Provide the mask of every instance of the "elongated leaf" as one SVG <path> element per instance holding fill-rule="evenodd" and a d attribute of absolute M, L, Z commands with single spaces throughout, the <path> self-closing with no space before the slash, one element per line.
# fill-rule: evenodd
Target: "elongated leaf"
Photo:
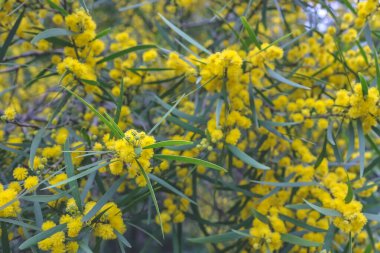
<path fill-rule="evenodd" d="M 327 140 L 327 132 L 324 139 L 324 141 L 323 145 L 322 150 L 316 161 L 314 165 L 314 168 L 318 168 L 321 163 L 325 157 L 326 156 Z"/>
<path fill-rule="evenodd" d="M 79 2 L 82 8 L 88 13 L 89 13 L 89 11 L 85 2 L 85 0 L 79 0 Z"/>
<path fill-rule="evenodd" d="M 316 182 L 280 182 L 268 182 L 262 181 L 250 180 L 253 182 L 259 184 L 272 186 L 279 187 L 295 187 L 310 186 L 314 186 L 319 184 Z"/>
<path fill-rule="evenodd" d="M 153 158 L 163 160 L 176 161 L 180 162 L 193 164 L 198 165 L 217 170 L 225 170 L 223 171 L 227 170 L 218 165 L 214 164 L 210 162 L 195 158 L 188 157 L 175 155 L 169 155 L 155 154 L 153 157 Z"/>
<path fill-rule="evenodd" d="M 245 163 L 255 168 L 264 170 L 268 170 L 270 169 L 269 167 L 258 162 L 251 157 L 249 156 L 245 153 L 237 148 L 236 146 L 228 145 L 228 149 L 238 158 Z"/>
<path fill-rule="evenodd" d="M 328 253 L 329 252 L 330 252 L 333 246 L 334 236 L 336 232 L 337 228 L 334 226 L 332 222 L 331 222 L 329 226 L 329 228 L 325 236 L 324 241 L 323 249 L 326 249 Z"/>
<path fill-rule="evenodd" d="M 30 155 L 29 159 L 30 167 L 33 171 L 34 169 L 34 159 L 37 152 L 37 150 L 41 142 L 41 141 L 46 129 L 45 128 L 41 128 L 37 133 L 33 139 L 30 150 Z"/>
<path fill-rule="evenodd" d="M 347 193 L 345 198 L 345 202 L 346 204 L 351 202 L 352 201 L 354 196 L 354 192 L 352 188 L 351 182 L 347 173 L 346 172 L 347 178 Z"/>
<path fill-rule="evenodd" d="M 64 185 L 71 182 L 83 177 L 92 173 L 109 164 L 109 162 L 105 162 L 107 163 L 100 163 L 92 168 L 84 171 L 75 175 L 75 176 L 69 178 L 65 180 L 63 180 L 53 185 L 43 188 L 43 190 L 45 189 L 49 189 L 62 185 Z"/>
<path fill-rule="evenodd" d="M 296 245 L 298 245 L 306 247 L 318 247 L 322 245 L 321 243 L 308 240 L 291 234 L 281 234 L 281 240 L 288 243 Z"/>
<path fill-rule="evenodd" d="M 152 128 L 148 133 L 149 134 L 153 133 L 153 132 L 170 114 L 177 106 L 182 100 L 185 96 L 186 95 L 182 95 L 170 109 L 166 112 L 164 116 L 160 118 L 160 119 Z"/>
<path fill-rule="evenodd" d="M 267 71 L 270 76 L 280 82 L 284 83 L 293 87 L 298 88 L 309 90 L 310 90 L 310 88 L 299 84 L 292 81 L 288 79 L 287 79 L 276 72 L 268 68 Z"/>
<path fill-rule="evenodd" d="M 85 105 L 104 123 L 111 131 L 113 135 L 119 138 L 119 139 L 124 138 L 124 135 L 120 129 L 110 116 L 107 114 L 103 115 L 90 104 L 74 92 L 69 89 L 65 87 L 64 87 L 67 91 L 73 95 L 78 99 Z"/>
<path fill-rule="evenodd" d="M 223 99 L 218 99 L 217 102 L 216 110 L 215 114 L 216 118 L 216 126 L 217 128 L 220 127 L 220 117 L 223 103 Z"/>
<path fill-rule="evenodd" d="M 105 29 L 98 33 L 93 40 L 99 39 L 109 34 L 112 30 L 113 29 L 109 27 Z"/>
<path fill-rule="evenodd" d="M 5 223 L 7 223 L 22 227 L 29 229 L 35 230 L 38 231 L 40 230 L 40 228 L 30 224 L 25 223 L 21 221 L 5 218 L 0 218 L 0 222 Z"/>
<path fill-rule="evenodd" d="M 232 232 L 228 232 L 223 234 L 207 236 L 205 237 L 192 238 L 186 239 L 190 242 L 195 243 L 202 243 L 200 244 L 207 243 L 222 243 L 228 241 L 235 240 L 248 237 L 246 233 L 250 231 L 246 230 L 241 230 L 240 233 Z"/>
<path fill-rule="evenodd" d="M 173 186 L 168 183 L 164 180 L 152 174 L 149 174 L 148 176 L 151 180 L 156 182 L 164 187 L 169 190 L 181 197 L 196 205 L 198 204 L 195 202 L 183 193 Z"/>
<path fill-rule="evenodd" d="M 24 15 L 25 9 L 20 13 L 20 14 L 17 19 L 13 26 L 9 32 L 5 40 L 5 41 L 0 50 L 0 62 L 2 62 L 5 56 L 9 46 L 11 45 L 13 39 L 15 34 L 18 29 L 22 19 Z"/>
<path fill-rule="evenodd" d="M 265 224 L 268 224 L 269 226 L 270 222 L 270 221 L 267 216 L 254 209 L 252 209 L 252 214 L 253 212 L 254 217 L 258 219 Z"/>
<path fill-rule="evenodd" d="M 364 213 L 364 214 L 368 220 L 380 222 L 380 214 L 376 214 Z"/>
<path fill-rule="evenodd" d="M 327 139 L 330 144 L 334 146 L 335 146 L 335 143 L 333 134 L 332 130 L 333 132 L 333 124 L 330 120 L 327 131 Z"/>
<path fill-rule="evenodd" d="M 308 224 L 303 221 L 281 214 L 279 214 L 279 216 L 283 221 L 292 223 L 293 224 L 297 226 L 308 230 L 313 232 L 320 233 L 326 232 L 326 230 L 313 226 L 312 226 Z"/>
<path fill-rule="evenodd" d="M 367 96 L 368 94 L 368 84 L 366 80 L 362 74 L 360 73 L 358 73 L 362 89 L 363 96 Z"/>
<path fill-rule="evenodd" d="M 95 205 L 82 219 L 83 222 L 89 221 L 93 216 L 97 214 L 102 207 L 109 201 L 123 182 L 125 181 L 126 175 L 125 175 L 121 177 L 114 183 L 112 185 L 101 198 L 97 201 Z"/>
<path fill-rule="evenodd" d="M 243 16 L 241 17 L 240 18 L 242 23 L 245 29 L 246 29 L 250 39 L 255 45 L 257 47 L 260 49 L 261 49 L 261 44 L 258 39 L 255 33 L 251 27 L 248 23 L 247 19 Z"/>
<path fill-rule="evenodd" d="M 60 6 L 56 4 L 51 0 L 47 0 L 48 3 L 50 7 L 56 10 L 61 13 L 62 16 L 67 16 L 68 14 L 68 13 L 65 9 Z"/>
<path fill-rule="evenodd" d="M 7 225 L 3 222 L 1 222 L 1 231 L 2 231 L 1 235 L 1 239 L 2 245 L 1 243 L 2 248 L 2 252 L 5 253 L 10 253 L 10 245 L 8 235 Z"/>
<path fill-rule="evenodd" d="M 376 81 L 378 90 L 380 93 L 380 68 L 378 58 L 378 54 L 375 48 L 374 50 L 373 48 L 375 61 L 376 73 Z"/>
<path fill-rule="evenodd" d="M 119 241 L 124 245 L 129 248 L 132 248 L 131 244 L 129 242 L 120 232 L 115 229 L 114 230 L 114 231 L 116 234 Z"/>
<path fill-rule="evenodd" d="M 72 180 L 74 181 L 69 182 L 70 189 L 72 190 L 72 194 L 78 208 L 81 212 L 83 210 L 80 195 L 79 188 L 77 180 Z M 74 166 L 72 160 L 71 154 L 68 152 L 64 152 L 63 154 L 66 167 L 66 173 L 68 177 L 73 177 L 75 174 L 74 170 Z M 65 151 L 69 151 L 70 147 L 70 142 L 68 137 L 64 145 L 64 149 Z"/>
<path fill-rule="evenodd" d="M 106 56 L 97 62 L 96 64 L 100 64 L 104 62 L 107 62 L 114 59 L 128 54 L 134 52 L 148 49 L 155 48 L 156 48 L 156 45 L 136 45 L 138 46 L 131 47 L 127 49 L 119 51 L 110 55 Z"/>
<path fill-rule="evenodd" d="M 151 149 L 164 147 L 177 146 L 190 145 L 194 143 L 190 141 L 180 140 L 166 140 L 168 141 L 163 141 L 143 147 L 143 149 Z"/>
<path fill-rule="evenodd" d="M 358 119 L 357 122 L 357 129 L 359 141 L 359 155 L 360 173 L 360 177 L 362 177 L 364 173 L 365 165 L 365 139 L 364 132 L 362 127 L 362 123 L 360 119 Z"/>
<path fill-rule="evenodd" d="M 45 30 L 34 37 L 31 42 L 33 44 L 35 44 L 41 40 L 53 37 L 64 36 L 69 36 L 73 34 L 71 31 L 61 28 L 53 28 Z"/>
<path fill-rule="evenodd" d="M 211 52 L 204 47 L 199 43 L 185 33 L 180 29 L 173 24 L 163 16 L 159 13 L 158 14 L 160 17 L 170 28 L 184 39 L 202 51 L 208 54 L 211 54 Z"/>
<path fill-rule="evenodd" d="M 335 217 L 336 216 L 340 217 L 342 215 L 338 211 L 331 209 L 321 207 L 311 203 L 306 200 L 304 200 L 305 203 L 313 209 L 322 214 L 326 216 L 331 216 Z"/>
<path fill-rule="evenodd" d="M 158 215 L 159 220 L 162 234 L 162 235 L 164 239 L 164 234 L 163 225 L 161 217 L 161 215 L 158 204 L 153 187 L 152 186 L 150 179 L 146 173 L 144 169 L 141 165 L 139 161 L 136 158 L 135 160 L 140 168 L 140 172 L 144 177 L 147 183 L 148 188 L 152 198 L 156 211 Z"/>
<path fill-rule="evenodd" d="M 53 201 L 60 199 L 64 197 L 67 197 L 69 192 L 71 192 L 70 189 L 69 191 L 58 193 L 60 194 L 48 195 L 37 195 L 23 196 L 19 198 L 26 201 L 35 202 L 41 202 L 45 203 Z"/>
<path fill-rule="evenodd" d="M 22 243 L 19 247 L 20 250 L 24 250 L 28 248 L 49 237 L 58 232 L 65 230 L 67 224 L 60 224 L 48 230 L 42 232 L 28 239 Z"/>

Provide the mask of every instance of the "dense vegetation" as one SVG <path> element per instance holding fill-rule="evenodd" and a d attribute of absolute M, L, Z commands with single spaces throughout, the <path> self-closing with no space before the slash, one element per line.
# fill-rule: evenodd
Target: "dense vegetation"
<path fill-rule="evenodd" d="M 380 162 L 380 68 L 379 64 L 380 30 L 380 4 L 378 0 L 296 0 L 242 0 L 219 1 L 197 0 L 109 1 L 100 0 L 0 0 L 0 200 L 1 252 L 323 252 L 376 252 L 380 250 L 380 198 L 378 190 Z"/>

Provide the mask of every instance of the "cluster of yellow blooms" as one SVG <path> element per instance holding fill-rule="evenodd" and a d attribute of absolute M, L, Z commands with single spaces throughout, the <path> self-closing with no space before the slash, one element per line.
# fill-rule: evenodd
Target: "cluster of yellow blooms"
<path fill-rule="evenodd" d="M 380 101 L 379 90 L 374 87 L 368 88 L 368 94 L 363 94 L 362 88 L 361 84 L 356 84 L 353 88 L 352 92 L 345 90 L 339 90 L 336 97 L 334 111 L 336 113 L 342 113 L 346 114 L 351 119 L 358 119 L 362 120 L 365 132 L 369 132 L 373 126 L 377 126 L 377 120 L 380 116 Z"/>
<path fill-rule="evenodd" d="M 136 182 L 139 186 L 146 186 L 147 183 L 143 175 L 140 171 L 140 166 L 146 173 L 150 173 L 152 171 L 152 167 L 150 161 L 152 158 L 154 153 L 152 149 L 144 149 L 144 147 L 151 145 L 155 143 L 154 137 L 148 135 L 144 132 L 138 132 L 132 129 L 126 132 L 124 139 L 110 139 L 108 135 L 104 137 L 104 141 L 107 150 L 115 151 L 116 157 L 112 160 L 110 166 L 109 164 L 111 174 L 115 175 L 119 175 L 127 173 L 129 178 L 135 178 Z M 128 166 L 124 166 L 125 163 Z"/>
<path fill-rule="evenodd" d="M 147 241 L 146 236 L 159 237 L 158 225 L 166 235 L 163 247 L 149 243 L 155 253 L 166 249 L 167 238 L 173 239 L 173 247 L 193 247 L 191 243 L 206 243 L 203 249 L 213 252 L 339 252 L 346 249 L 355 253 L 379 251 L 379 198 L 377 173 L 379 168 L 380 71 L 378 46 L 380 37 L 380 4 L 378 0 L 344 1 L 252 1 L 231 0 L 227 4 L 209 0 L 133 1 L 42 1 L 8 0 L 0 5 L 0 120 L 0 213 L 1 233 L 9 234 L 8 241 L 2 236 L 0 250 L 20 251 L 29 247 L 52 253 L 99 251 L 104 247 L 129 247 L 128 239 L 133 238 L 133 250 L 139 250 Z M 39 242 L 29 238 L 38 233 Z M 57 225 L 63 230 L 51 232 Z M 204 10 L 214 10 L 214 17 Z M 181 238 L 190 239 L 185 245 Z"/>

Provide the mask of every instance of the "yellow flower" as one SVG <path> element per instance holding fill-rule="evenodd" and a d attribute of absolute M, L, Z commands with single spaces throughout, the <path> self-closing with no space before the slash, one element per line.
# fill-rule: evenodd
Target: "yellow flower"
<path fill-rule="evenodd" d="M 38 185 L 39 180 L 37 176 L 30 176 L 26 178 L 24 182 L 24 188 L 29 190 L 30 189 L 31 189 Z"/>
<path fill-rule="evenodd" d="M 11 107 L 7 107 L 4 111 L 4 115 L 6 120 L 12 121 L 14 120 L 16 116 L 16 112 L 13 106 L 9 106 Z"/>
<path fill-rule="evenodd" d="M 25 179 L 28 175 L 28 170 L 26 168 L 20 167 L 16 167 L 18 168 L 15 168 L 13 172 L 13 176 L 15 179 L 20 181 Z"/>

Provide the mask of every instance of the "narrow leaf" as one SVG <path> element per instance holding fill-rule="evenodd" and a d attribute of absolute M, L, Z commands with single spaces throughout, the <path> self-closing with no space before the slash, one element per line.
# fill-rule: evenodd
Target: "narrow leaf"
<path fill-rule="evenodd" d="M 182 156 L 174 155 L 167 155 L 157 154 L 153 156 L 153 158 L 163 160 L 176 161 L 180 162 L 193 164 L 202 166 L 218 170 L 227 170 L 222 167 L 213 163 L 206 161 L 200 159 Z"/>
<path fill-rule="evenodd" d="M 249 156 L 245 153 L 237 148 L 236 146 L 228 145 L 228 148 L 232 153 L 233 154 L 242 161 L 251 166 L 255 168 L 264 170 L 268 170 L 270 169 L 269 167 L 258 162 L 251 157 Z"/>
<path fill-rule="evenodd" d="M 41 40 L 53 37 L 64 36 L 69 36 L 73 34 L 72 32 L 62 28 L 53 28 L 45 30 L 34 37 L 31 42 L 33 44 L 35 44 Z"/>

